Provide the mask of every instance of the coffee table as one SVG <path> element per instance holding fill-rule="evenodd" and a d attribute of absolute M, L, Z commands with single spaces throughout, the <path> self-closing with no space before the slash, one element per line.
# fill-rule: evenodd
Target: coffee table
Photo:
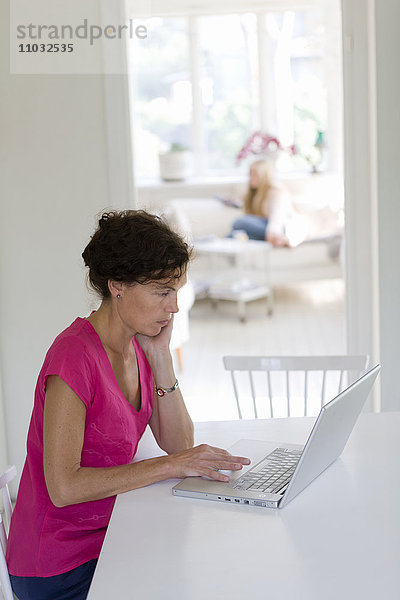
<path fill-rule="evenodd" d="M 269 264 L 270 244 L 262 241 L 246 240 L 214 237 L 195 241 L 194 247 L 196 257 L 207 257 L 207 274 L 204 295 L 216 303 L 219 300 L 237 301 L 239 319 L 243 322 L 246 320 L 246 302 L 266 297 L 267 303 L 267 313 L 272 315 L 273 307 L 273 298 L 272 291 L 269 281 Z"/>

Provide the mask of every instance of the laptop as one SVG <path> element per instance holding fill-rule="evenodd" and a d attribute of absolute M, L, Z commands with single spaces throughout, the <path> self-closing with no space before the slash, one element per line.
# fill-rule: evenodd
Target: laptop
<path fill-rule="evenodd" d="M 245 456 L 251 459 L 251 465 L 243 467 L 240 471 L 228 472 L 231 478 L 230 482 L 225 483 L 201 477 L 188 477 L 172 488 L 173 495 L 270 508 L 282 508 L 287 504 L 340 456 L 350 435 L 380 370 L 380 365 L 376 365 L 329 402 L 322 407 L 304 447 L 299 445 L 251 440 L 240 440 L 229 449 L 232 455 Z"/>

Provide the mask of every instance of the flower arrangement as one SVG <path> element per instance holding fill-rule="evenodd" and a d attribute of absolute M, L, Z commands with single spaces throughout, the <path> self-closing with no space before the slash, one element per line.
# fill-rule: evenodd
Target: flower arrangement
<path fill-rule="evenodd" d="M 250 155 L 270 155 L 278 153 L 280 151 L 288 152 L 291 156 L 297 154 L 296 146 L 292 145 L 288 147 L 283 147 L 278 138 L 267 133 L 262 133 L 260 130 L 252 134 L 238 153 L 236 159 L 238 164 L 239 163 Z"/>

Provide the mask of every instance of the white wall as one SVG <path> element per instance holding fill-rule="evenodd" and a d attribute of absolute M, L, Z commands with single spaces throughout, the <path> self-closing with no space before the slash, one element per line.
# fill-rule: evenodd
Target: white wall
<path fill-rule="evenodd" d="M 379 360 L 379 350 L 376 332 L 379 318 L 379 309 L 376 301 L 378 280 L 377 271 L 377 263 L 374 258 L 378 251 L 376 236 L 373 235 L 376 219 L 376 151 L 374 139 L 376 133 L 375 102 L 376 91 L 375 80 L 375 37 L 373 13 L 374 0 L 342 0 L 343 39 L 344 137 L 345 190 L 346 238 L 346 262 L 347 322 L 348 352 L 352 354 L 369 354 L 372 362 Z M 376 408 L 379 403 L 379 384 L 374 388 Z"/>
<path fill-rule="evenodd" d="M 1 67 L 0 71 L 1 159 L 0 280 L 0 367 L 8 443 L 8 460 L 21 471 L 25 453 L 25 440 L 32 404 L 35 381 L 46 351 L 55 336 L 78 315 L 88 314 L 88 302 L 81 253 L 95 224 L 94 215 L 109 205 L 109 189 L 104 91 L 104 81 L 102 76 L 10 76 L 8 62 L 9 24 L 8 1 L 1 0 L 0 12 Z M 6 457 L 0 455 L 0 466 L 4 465 Z"/>
<path fill-rule="evenodd" d="M 400 41 L 397 28 L 400 18 L 400 5 L 398 0 L 342 0 L 343 13 L 344 55 L 345 155 L 346 222 L 348 226 L 346 262 L 348 304 L 348 350 L 352 353 L 367 352 L 382 363 L 379 405 L 382 410 L 400 410 L 397 358 L 400 335 L 400 320 L 398 314 L 400 303 L 400 255 L 398 225 L 400 221 L 400 171 L 398 165 L 398 141 L 400 134 L 400 112 L 398 106 L 400 94 Z"/>
<path fill-rule="evenodd" d="M 6 430 L 4 416 L 4 404 L 3 395 L 2 382 L 1 371 L 0 374 L 0 472 L 6 466 L 7 456 L 7 449 Z"/>
<path fill-rule="evenodd" d="M 398 383 L 398 364 L 400 333 L 400 250 L 399 246 L 400 206 L 400 172 L 399 163 L 400 115 L 400 38 L 399 34 L 400 12 L 400 2 L 396 0 L 375 0 L 376 61 L 377 67 L 376 71 L 377 91 L 376 103 L 377 111 L 377 139 L 378 175 L 377 190 L 379 211 L 378 216 L 379 256 L 380 353 L 382 365 L 381 388 L 381 402 L 383 410 L 400 410 L 400 387 Z"/>

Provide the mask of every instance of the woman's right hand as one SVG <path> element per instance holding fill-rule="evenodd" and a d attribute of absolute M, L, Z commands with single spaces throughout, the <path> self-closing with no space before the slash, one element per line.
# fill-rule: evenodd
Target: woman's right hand
<path fill-rule="evenodd" d="M 226 450 L 204 444 L 202 444 L 193 448 L 173 454 L 169 455 L 170 463 L 172 467 L 172 477 L 181 478 L 189 476 L 206 476 L 217 481 L 226 482 L 230 481 L 230 477 L 218 471 L 221 470 L 237 471 L 250 464 L 250 459 L 243 457 L 233 456 Z"/>
<path fill-rule="evenodd" d="M 291 247 L 289 240 L 286 236 L 273 233 L 268 233 L 268 230 L 266 236 L 266 241 L 270 243 L 272 246 L 277 247 Z"/>

